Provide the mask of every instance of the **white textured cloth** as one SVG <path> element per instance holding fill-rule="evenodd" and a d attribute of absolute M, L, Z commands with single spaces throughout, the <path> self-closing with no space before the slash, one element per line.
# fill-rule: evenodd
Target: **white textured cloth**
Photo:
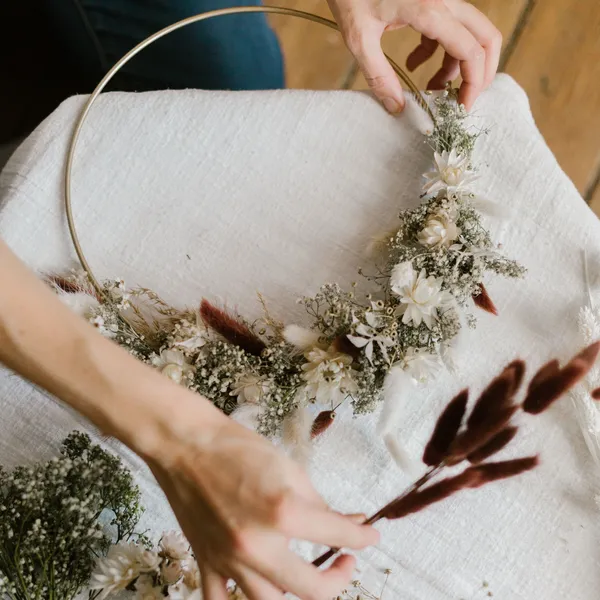
<path fill-rule="evenodd" d="M 223 301 L 250 317 L 261 313 L 255 292 L 263 292 L 273 314 L 289 323 L 307 321 L 295 299 L 332 280 L 348 286 L 366 260 L 364 249 L 370 237 L 393 223 L 399 209 L 417 203 L 423 172 L 429 169 L 432 153 L 410 114 L 393 118 L 363 93 L 288 91 L 243 93 L 188 91 L 141 94 L 110 94 L 100 99 L 84 129 L 74 168 L 74 211 L 84 251 L 98 276 L 124 277 L 128 284 L 149 286 L 173 303 L 196 305 L 202 296 Z M 381 524 L 381 545 L 361 554 L 362 569 L 393 569 L 384 598 L 408 600 L 482 599 L 489 593 L 502 600 L 562 599 L 596 600 L 600 583 L 598 510 L 594 502 L 594 474 L 569 404 L 565 401 L 537 420 L 529 420 L 515 445 L 514 454 L 542 453 L 543 464 L 538 470 L 517 479 L 461 494 L 422 513 L 397 522 Z M 477 191 L 511 209 L 510 220 L 489 222 L 494 238 L 530 270 L 523 281 L 490 280 L 488 289 L 501 314 L 496 318 L 482 312 L 459 357 L 459 375 L 443 374 L 405 405 L 400 435 L 410 453 L 417 458 L 442 406 L 460 387 L 471 383 L 477 390 L 508 361 L 520 355 L 536 367 L 558 352 L 562 359 L 576 348 L 576 310 L 584 301 L 582 249 L 586 247 L 593 268 L 597 266 L 600 225 L 561 170 L 535 127 L 525 94 L 510 78 L 501 75 L 476 104 L 476 123 L 491 130 L 478 144 L 476 159 L 482 169 Z M 63 164 L 70 132 L 83 100 L 77 97 L 62 104 L 16 152 L 0 178 L 0 235 L 30 266 L 46 272 L 75 266 L 62 203 Z M 392 463 L 375 431 L 376 416 L 354 419 L 345 413 L 319 442 L 310 474 L 320 490 L 337 510 L 370 513 L 399 492 L 410 482 Z M 52 454 L 61 438 L 77 425 L 87 429 L 68 411 L 11 375 L 0 376 L 0 463 L 11 466 Z M 146 520 L 157 534 L 172 519 L 167 504 L 140 461 L 114 443 L 138 473 L 148 509 Z"/>

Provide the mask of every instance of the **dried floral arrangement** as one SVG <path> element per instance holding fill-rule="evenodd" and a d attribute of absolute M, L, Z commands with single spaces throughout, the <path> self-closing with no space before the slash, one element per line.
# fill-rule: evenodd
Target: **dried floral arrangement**
<path fill-rule="evenodd" d="M 4 600 L 43 600 L 72 599 L 87 586 L 89 599 L 101 600 L 126 591 L 139 600 L 202 600 L 199 569 L 188 542 L 179 532 L 164 532 L 157 546 L 153 546 L 148 536 L 135 534 L 135 528 L 141 514 L 140 493 L 131 476 L 118 459 L 90 442 L 85 434 L 73 433 L 63 443 L 61 457 L 27 468 L 18 468 L 11 473 L 0 471 L 0 597 Z M 596 342 L 579 353 L 562 368 L 555 359 L 534 373 L 520 401 L 518 397 L 525 378 L 525 364 L 518 360 L 510 364 L 485 388 L 468 412 L 468 390 L 457 395 L 441 413 L 423 453 L 423 461 L 427 469 L 424 475 L 404 492 L 365 521 L 373 524 L 382 519 L 399 519 L 420 511 L 459 492 L 524 473 L 539 464 L 537 455 L 498 461 L 490 460 L 511 443 L 520 429 L 512 421 L 519 411 L 532 415 L 539 415 L 586 377 L 594 367 L 600 350 L 600 342 Z M 376 596 L 357 581 L 336 600 L 381 600 L 389 572 L 382 589 Z M 245 600 L 242 592 L 233 585 L 229 590 L 229 600 Z M 318 566 L 330 559 L 339 549 L 331 549 L 313 562 Z M 600 398 L 600 390 L 590 390 L 590 397 Z M 444 472 L 451 468 L 455 470 L 443 478 Z"/>
<path fill-rule="evenodd" d="M 139 359 L 161 370 L 165 375 L 210 399 L 218 408 L 270 437 L 287 430 L 300 448 L 332 423 L 337 405 L 348 400 L 355 414 L 370 413 L 385 396 L 386 378 L 405 373 L 403 384 L 425 380 L 428 374 L 450 361 L 450 354 L 463 325 L 475 327 L 475 319 L 468 309 L 473 304 L 495 314 L 496 310 L 482 282 L 487 272 L 518 279 L 525 269 L 500 253 L 482 223 L 477 207 L 486 203 L 474 194 L 471 186 L 477 175 L 473 154 L 480 131 L 473 131 L 466 123 L 467 112 L 456 101 L 456 90 L 449 89 L 432 100 L 436 120 L 428 138 L 435 161 L 434 169 L 426 174 L 420 206 L 400 212 L 397 226 L 373 244 L 375 277 L 359 270 L 375 291 L 360 299 L 354 288 L 344 290 L 334 282 L 325 284 L 314 296 L 299 298 L 311 320 L 309 327 L 279 323 L 265 310 L 264 319 L 251 323 L 203 300 L 198 309 L 184 311 L 166 304 L 149 289 L 127 290 L 123 281 L 106 281 L 101 295 L 82 277 L 52 277 L 52 283 L 67 303 Z M 313 424 L 311 403 L 322 411 Z"/>

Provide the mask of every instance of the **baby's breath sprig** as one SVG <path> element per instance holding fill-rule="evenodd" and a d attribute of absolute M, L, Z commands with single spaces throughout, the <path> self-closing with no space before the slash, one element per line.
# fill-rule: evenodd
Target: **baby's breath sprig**
<path fill-rule="evenodd" d="M 0 597 L 12 600 L 68 600 L 74 598 L 87 583 L 97 558 L 105 554 L 111 543 L 134 538 L 143 544 L 148 540 L 143 536 L 135 536 L 134 531 L 143 510 L 140 503 L 140 492 L 131 475 L 118 458 L 92 443 L 87 435 L 75 431 L 63 441 L 60 457 L 28 467 L 18 467 L 12 471 L 0 470 Z"/>

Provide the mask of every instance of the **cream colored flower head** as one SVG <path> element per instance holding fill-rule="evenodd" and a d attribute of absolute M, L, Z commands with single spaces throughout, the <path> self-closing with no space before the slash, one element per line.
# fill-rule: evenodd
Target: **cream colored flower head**
<path fill-rule="evenodd" d="M 464 188 L 477 179 L 476 175 L 469 167 L 469 159 L 467 156 L 458 154 L 454 148 L 449 152 L 445 151 L 440 154 L 436 152 L 434 155 L 436 166 L 436 170 L 429 172 L 424 175 L 426 182 L 423 187 L 423 191 L 431 195 L 435 194 L 440 191 L 446 190 L 450 193 L 455 193 L 464 190 Z"/>
<path fill-rule="evenodd" d="M 159 356 L 155 356 L 152 360 L 152 364 L 157 368 L 165 375 L 177 383 L 181 383 L 185 375 L 190 375 L 194 373 L 194 368 L 187 360 L 185 356 L 181 351 L 169 349 L 161 352 Z"/>
<path fill-rule="evenodd" d="M 352 376 L 352 357 L 344 353 L 339 352 L 333 348 L 326 350 L 315 348 L 305 353 L 305 357 L 308 362 L 303 365 L 303 378 L 306 382 L 305 391 L 308 397 L 320 404 L 325 404 L 329 402 L 338 403 L 342 401 L 346 395 L 357 391 L 357 386 Z"/>
<path fill-rule="evenodd" d="M 425 226 L 418 234 L 417 238 L 419 243 L 423 246 L 433 248 L 450 247 L 455 240 L 460 236 L 461 230 L 456 224 L 455 220 L 458 212 L 455 210 L 442 210 L 433 213 L 428 216 L 425 222 Z"/>
<path fill-rule="evenodd" d="M 190 557 L 190 546 L 188 540 L 179 532 L 172 531 L 164 533 L 160 541 L 160 545 L 161 553 L 172 560 L 188 560 Z"/>
<path fill-rule="evenodd" d="M 247 373 L 238 377 L 234 384 L 230 393 L 231 396 L 236 396 L 239 404 L 247 403 L 258 404 L 266 393 L 268 393 L 270 386 L 268 381 L 257 375 L 251 373 Z"/>
<path fill-rule="evenodd" d="M 92 590 L 102 590 L 97 599 L 102 600 L 110 595 L 126 589 L 140 574 L 139 565 L 139 556 L 142 550 L 137 544 L 123 542 L 111 547 L 105 558 L 99 560 L 91 577 L 89 588 Z"/>
<path fill-rule="evenodd" d="M 419 272 L 415 271 L 410 262 L 406 261 L 396 266 L 392 272 L 390 279 L 392 290 L 400 299 L 400 304 L 396 313 L 403 316 L 402 321 L 405 325 L 411 323 L 417 328 L 423 321 L 429 329 L 438 317 L 438 310 L 448 305 L 452 301 L 452 296 L 442 289 L 443 279 L 427 275 L 424 269 Z"/>

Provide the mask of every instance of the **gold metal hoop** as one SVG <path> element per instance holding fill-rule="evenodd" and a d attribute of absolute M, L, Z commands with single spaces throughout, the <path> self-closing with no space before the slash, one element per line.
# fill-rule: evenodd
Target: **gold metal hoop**
<path fill-rule="evenodd" d="M 278 14 L 301 18 L 326 26 L 339 32 L 339 28 L 335 22 L 311 13 L 289 8 L 269 6 L 251 6 L 249 7 L 237 7 L 215 10 L 189 17 L 166 27 L 142 41 L 119 60 L 106 74 L 87 100 L 78 118 L 73 132 L 68 151 L 64 175 L 64 197 L 67 220 L 70 234 L 77 256 L 90 281 L 100 295 L 105 296 L 102 287 L 92 271 L 81 247 L 74 220 L 72 206 L 72 172 L 75 153 L 82 128 L 92 106 L 100 94 L 118 71 L 136 55 L 145 48 L 164 36 L 188 25 L 220 16 L 245 13 L 265 13 Z M 406 73 L 390 57 L 385 55 L 396 73 L 404 84 L 414 95 L 423 108 L 433 117 L 427 104 L 420 94 L 418 89 Z"/>

